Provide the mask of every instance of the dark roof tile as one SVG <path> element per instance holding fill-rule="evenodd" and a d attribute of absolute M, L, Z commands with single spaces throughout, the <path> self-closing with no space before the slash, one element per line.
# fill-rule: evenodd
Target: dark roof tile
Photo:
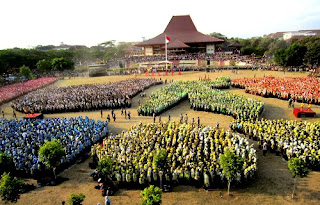
<path fill-rule="evenodd" d="M 137 46 L 159 45 L 164 45 L 165 41 L 165 35 L 166 35 L 173 41 L 177 40 L 177 39 L 183 43 L 220 43 L 224 42 L 224 40 L 214 37 L 209 36 L 198 32 L 190 16 L 186 15 L 187 16 L 173 16 L 166 28 L 164 32 L 155 37 L 143 42 L 137 44 Z"/>

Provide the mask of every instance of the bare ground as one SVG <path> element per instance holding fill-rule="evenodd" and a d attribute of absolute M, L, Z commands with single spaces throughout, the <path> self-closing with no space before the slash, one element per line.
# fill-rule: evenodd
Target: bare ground
<path fill-rule="evenodd" d="M 258 170 L 254 182 L 241 188 L 231 188 L 232 197 L 227 197 L 225 189 L 211 190 L 207 191 L 189 186 L 183 186 L 175 187 L 172 192 L 163 194 L 163 204 L 320 204 L 320 172 L 311 171 L 308 177 L 299 180 L 295 200 L 291 199 L 293 180 L 288 170 L 286 162 L 274 154 L 269 153 L 264 157 L 253 140 L 258 152 Z M 93 189 L 96 184 L 89 175 L 91 170 L 88 166 L 89 159 L 83 163 L 75 165 L 59 175 L 69 179 L 57 186 L 49 186 L 43 187 L 22 195 L 17 204 L 61 204 L 62 201 L 66 201 L 72 192 L 76 193 L 81 192 L 85 194 L 86 198 L 83 204 L 97 204 L 97 202 L 104 203 L 104 199 L 99 190 Z M 180 114 L 188 114 L 190 120 L 199 116 L 203 124 L 214 126 L 218 120 L 221 127 L 227 129 L 232 117 L 211 113 L 195 111 L 189 108 L 189 101 L 185 101 L 172 109 L 162 114 L 162 120 L 167 122 L 167 117 L 170 113 L 172 120 L 178 121 Z M 230 70 L 217 73 L 191 72 L 184 73 L 180 76 L 161 76 L 162 79 L 175 80 L 196 80 L 200 77 L 208 76 L 212 79 L 218 76 L 229 76 L 232 78 L 237 78 L 269 75 L 278 76 L 305 76 L 305 73 L 289 73 L 262 71 L 242 71 L 238 74 L 232 73 Z M 244 93 L 244 91 L 239 89 L 231 89 L 230 92 L 235 93 L 242 94 L 265 102 L 265 110 L 261 116 L 268 119 L 296 119 L 292 113 L 292 108 L 287 107 L 287 102 L 282 100 L 271 98 L 265 98 Z M 134 124 L 141 122 L 147 123 L 152 121 L 152 117 L 148 117 L 138 116 L 136 110 L 138 103 L 139 96 L 135 96 L 132 102 L 132 108 L 128 109 L 132 114 L 132 119 L 128 120 L 120 115 L 120 110 L 116 110 L 117 120 L 109 124 L 110 131 L 114 133 L 118 133 L 129 128 Z M 91 83 L 101 83 L 122 80 L 130 76 L 111 76 L 109 77 L 85 78 L 66 79 L 56 82 L 55 86 L 62 86 Z M 130 190 L 122 189 L 113 196 L 110 197 L 112 204 L 139 204 L 141 199 L 140 190 Z M 46 115 L 44 117 L 57 117 L 86 116 L 98 120 L 105 120 L 109 110 L 105 110 L 103 119 L 100 118 L 100 111 L 91 112 L 69 113 Z M 7 118 L 12 117 L 12 110 L 9 104 L 6 104 L 1 107 L 5 112 Z M 159 85 L 146 90 L 147 95 L 165 85 Z M 312 106 L 313 110 L 320 114 L 320 106 Z M 319 118 L 311 118 L 301 120 L 314 121 L 320 120 Z M 24 117 L 19 112 L 17 117 Z M 147 98 L 143 98 L 140 102 L 144 102 Z"/>

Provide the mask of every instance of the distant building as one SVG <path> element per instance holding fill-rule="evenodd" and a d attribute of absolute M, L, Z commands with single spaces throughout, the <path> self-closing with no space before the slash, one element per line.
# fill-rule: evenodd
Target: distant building
<path fill-rule="evenodd" d="M 144 52 L 143 54 L 146 56 L 159 55 L 163 55 L 165 48 L 165 35 L 169 37 L 170 41 L 167 45 L 168 52 L 184 54 L 189 53 L 216 53 L 216 45 L 224 42 L 224 40 L 214 37 L 200 33 L 196 28 L 190 16 L 188 14 L 183 16 L 173 16 L 171 19 L 164 32 L 153 38 L 142 42 L 135 45 L 141 47 Z"/>
<path fill-rule="evenodd" d="M 297 30 L 299 31 L 294 31 L 278 32 L 269 34 L 268 37 L 275 38 L 283 39 L 284 40 L 289 41 L 295 39 L 301 39 L 308 36 L 313 36 L 318 35 L 320 34 L 320 30 Z"/>
<path fill-rule="evenodd" d="M 52 49 L 57 50 L 68 50 L 70 47 L 70 45 L 62 44 L 58 46 L 56 46 Z"/>
<path fill-rule="evenodd" d="M 87 49 L 88 47 L 84 45 L 73 45 L 69 47 L 69 50 L 76 50 L 83 49 Z"/>
<path fill-rule="evenodd" d="M 56 46 L 52 49 L 57 50 L 73 50 L 84 49 L 88 47 L 84 45 L 70 45 L 62 44 L 58 46 Z"/>
<path fill-rule="evenodd" d="M 267 36 L 271 38 L 275 38 L 282 39 L 283 38 L 283 34 L 286 32 L 275 32 L 277 33 L 272 33 L 268 35 Z"/>

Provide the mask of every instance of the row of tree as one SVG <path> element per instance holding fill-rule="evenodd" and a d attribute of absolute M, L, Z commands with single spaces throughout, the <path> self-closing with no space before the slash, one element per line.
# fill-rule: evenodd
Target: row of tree
<path fill-rule="evenodd" d="M 102 43 L 96 46 L 93 46 L 90 48 L 83 47 L 79 49 L 57 50 L 54 49 L 54 46 L 50 45 L 46 46 L 38 46 L 33 49 L 24 49 L 16 48 L 12 49 L 0 50 L 0 75 L 5 74 L 13 74 L 18 73 L 21 66 L 26 66 L 33 70 L 38 68 L 40 72 L 44 72 L 52 70 L 60 71 L 65 69 L 69 69 L 75 64 L 85 64 L 89 62 L 103 63 L 114 58 L 121 58 L 128 54 L 129 50 L 133 45 L 135 43 L 129 42 L 120 42 L 116 44 L 114 40 L 110 40 Z"/>
<path fill-rule="evenodd" d="M 265 54 L 269 56 L 272 56 L 277 49 L 286 49 L 289 45 L 287 42 L 281 39 L 266 37 L 254 37 L 245 39 L 241 38 L 231 38 L 229 39 L 222 34 L 217 32 L 215 32 L 208 34 L 211 36 L 226 40 L 227 42 L 225 46 L 227 46 L 232 43 L 237 42 L 242 46 L 241 49 L 241 54 L 244 55 L 251 55 L 253 52 L 257 57 L 261 57 Z"/>
<path fill-rule="evenodd" d="M 66 50 L 55 50 L 43 51 L 32 49 L 19 49 L 18 48 L 14 49 L 0 50 L 0 74 L 14 74 L 19 72 L 19 68 L 23 66 L 26 66 L 33 70 L 37 68 L 37 63 L 41 60 L 45 59 L 46 60 L 51 61 L 56 58 L 63 58 L 69 60 L 67 61 L 72 61 L 73 59 L 74 54 L 70 51 Z"/>
<path fill-rule="evenodd" d="M 238 38 L 232 38 L 228 39 L 221 33 L 214 32 L 210 34 L 211 36 L 223 39 L 227 41 L 226 46 L 230 43 L 237 42 L 241 44 L 241 55 L 250 55 L 254 53 L 257 57 L 261 57 L 264 55 L 270 56 L 274 56 L 274 62 L 281 66 L 299 66 L 303 65 L 314 66 L 318 66 L 320 59 L 320 35 L 306 37 L 300 40 L 286 41 L 282 39 L 266 37 L 255 37 L 246 39 Z"/>
<path fill-rule="evenodd" d="M 289 47 L 285 49 L 283 48 L 276 50 L 274 54 L 274 60 L 278 65 L 285 66 L 299 66 L 304 64 L 306 65 L 318 67 L 319 66 L 320 56 L 320 35 L 316 35 L 318 36 L 313 36 L 307 37 L 299 41 L 294 42 L 293 41 Z"/>

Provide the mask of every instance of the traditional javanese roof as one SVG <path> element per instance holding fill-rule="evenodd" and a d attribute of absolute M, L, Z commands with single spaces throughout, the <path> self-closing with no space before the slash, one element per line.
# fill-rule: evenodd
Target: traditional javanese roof
<path fill-rule="evenodd" d="M 167 49 L 183 48 L 189 48 L 191 47 L 187 45 L 180 41 L 181 40 L 176 39 L 175 41 L 170 41 L 167 45 Z M 161 47 L 164 48 L 165 48 L 165 46 Z"/>
<path fill-rule="evenodd" d="M 227 46 L 230 47 L 241 47 L 243 46 L 239 43 L 237 42 L 233 42 L 235 43 L 231 43 L 231 44 Z"/>
<path fill-rule="evenodd" d="M 140 43 L 135 46 L 142 46 L 140 47 L 155 45 L 164 45 L 165 43 L 165 34 L 169 37 L 171 42 L 178 40 L 183 43 L 185 44 L 190 43 L 220 43 L 224 42 L 224 40 L 214 37 L 209 36 L 201 33 L 202 32 L 198 32 L 190 16 L 188 15 L 184 15 L 186 16 L 173 16 L 166 28 L 164 32 L 155 37 L 148 40 Z"/>

